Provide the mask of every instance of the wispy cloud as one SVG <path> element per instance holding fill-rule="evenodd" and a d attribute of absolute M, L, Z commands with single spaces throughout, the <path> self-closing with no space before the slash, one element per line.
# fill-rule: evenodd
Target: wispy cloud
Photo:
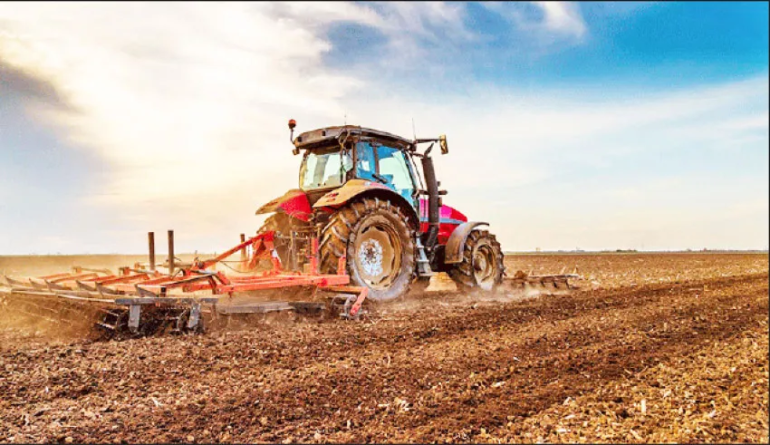
<path fill-rule="evenodd" d="M 564 2 L 539 1 L 535 2 L 485 2 L 481 4 L 497 13 L 511 22 L 520 37 L 518 44 L 526 45 L 529 49 L 536 48 L 543 50 L 549 49 L 558 44 L 573 44 L 580 43 L 589 32 L 580 10 L 580 4 L 576 2 Z"/>
<path fill-rule="evenodd" d="M 467 24 L 467 5 L 452 3 L 98 3 L 0 3 L 0 61 L 9 69 L 57 92 L 59 103 L 28 101 L 29 115 L 55 127 L 63 138 L 104 160 L 109 170 L 99 192 L 81 198 L 138 227 L 161 224 L 183 231 L 193 238 L 215 240 L 199 249 L 214 248 L 245 227 L 256 227 L 253 211 L 259 204 L 295 186 L 299 158 L 291 156 L 285 120 L 296 117 L 302 130 L 340 123 L 347 113 L 347 121 L 411 136 L 411 118 L 415 118 L 418 135 L 448 134 L 451 155 L 436 158 L 443 185 L 450 190 L 449 200 L 468 213 L 505 227 L 505 220 L 516 217 L 518 191 L 560 180 L 564 173 L 582 168 L 600 170 L 652 150 L 673 153 L 687 145 L 701 144 L 706 151 L 734 144 L 757 147 L 767 143 L 767 77 L 663 92 L 648 91 L 521 89 L 471 84 L 436 97 L 409 90 L 378 74 L 327 65 L 323 59 L 334 47 L 327 34 L 337 25 L 352 24 L 379 32 L 386 40 L 381 63 L 404 62 L 428 53 L 438 45 L 455 46 L 480 38 Z M 547 3 L 486 5 L 541 42 L 579 42 L 589 34 L 578 4 Z M 517 230 L 537 232 L 543 218 L 531 214 L 520 226 L 500 234 L 513 244 Z M 432 64 L 441 68 L 452 61 L 432 58 Z M 491 212 L 490 201 L 501 207 Z M 424 62 L 417 71 L 430 69 Z M 618 216 L 612 225 L 626 220 Z"/>
<path fill-rule="evenodd" d="M 545 16 L 541 24 L 547 29 L 556 32 L 574 36 L 578 38 L 582 37 L 586 31 L 586 26 L 580 13 L 579 8 L 579 4 L 564 2 L 535 2 L 536 5 L 541 8 Z"/>
<path fill-rule="evenodd" d="M 359 84 L 356 79 L 331 73 L 320 65 L 320 57 L 329 45 L 310 31 L 274 21 L 256 5 L 238 4 L 52 4 L 43 8 L 22 4 L 4 4 L 2 14 L 5 18 L 1 55 L 9 64 L 51 83 L 66 96 L 77 112 L 49 109 L 35 110 L 55 122 L 69 138 L 106 158 L 114 169 L 114 182 L 107 185 L 111 200 L 173 199 L 190 193 L 189 178 L 205 178 L 225 189 L 236 188 L 249 173 L 269 155 L 268 147 L 287 143 L 283 121 L 297 105 L 315 117 L 341 114 L 337 100 Z"/>

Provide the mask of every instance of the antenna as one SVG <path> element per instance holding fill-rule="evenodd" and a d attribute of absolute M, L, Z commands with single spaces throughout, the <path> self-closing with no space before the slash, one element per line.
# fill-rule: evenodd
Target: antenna
<path fill-rule="evenodd" d="M 413 136 L 413 137 L 416 141 L 416 134 L 414 118 L 412 117 Z"/>
<path fill-rule="evenodd" d="M 348 124 L 347 123 L 347 115 L 345 111 L 344 118 L 344 125 Z"/>

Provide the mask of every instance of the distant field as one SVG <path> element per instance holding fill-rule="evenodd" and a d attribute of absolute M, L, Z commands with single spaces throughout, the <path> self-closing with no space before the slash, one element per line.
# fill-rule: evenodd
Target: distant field
<path fill-rule="evenodd" d="M 114 270 L 123 266 L 132 266 L 136 263 L 148 263 L 148 256 L 144 254 L 122 255 L 118 254 L 106 254 L 102 255 L 18 255 L 0 256 L 0 277 L 7 275 L 12 277 L 36 276 L 68 271 L 74 266 L 93 268 L 106 268 Z M 612 251 L 600 252 L 552 252 L 506 252 L 506 264 L 511 268 L 526 270 L 537 268 L 536 272 L 557 272 L 563 267 L 592 264 L 591 258 L 609 256 L 638 256 L 639 258 L 662 257 L 669 255 L 681 256 L 744 255 L 755 256 L 759 261 L 761 255 L 768 256 L 768 251 L 708 251 L 676 252 L 636 252 L 628 251 L 616 252 Z M 195 257 L 193 253 L 176 254 L 182 261 L 189 262 Z M 158 254 L 155 262 L 159 265 L 167 259 L 165 254 Z M 199 258 L 210 258 L 216 254 L 199 254 Z M 518 256 L 530 258 L 526 260 L 517 260 Z"/>

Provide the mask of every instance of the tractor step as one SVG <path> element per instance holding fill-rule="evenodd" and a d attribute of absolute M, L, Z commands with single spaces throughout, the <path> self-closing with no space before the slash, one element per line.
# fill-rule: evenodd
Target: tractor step
<path fill-rule="evenodd" d="M 418 250 L 417 268 L 417 272 L 420 277 L 433 277 L 436 273 L 430 268 L 430 262 L 427 257 L 424 246 L 422 244 L 419 235 L 416 238 L 416 246 Z"/>

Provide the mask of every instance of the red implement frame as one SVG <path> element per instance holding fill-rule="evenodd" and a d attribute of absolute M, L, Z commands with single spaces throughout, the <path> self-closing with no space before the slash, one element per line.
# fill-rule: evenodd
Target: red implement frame
<path fill-rule="evenodd" d="M 350 279 L 345 270 L 345 258 L 341 257 L 336 274 L 323 274 L 318 271 L 318 238 L 311 238 L 311 253 L 309 257 L 309 270 L 305 272 L 284 271 L 279 257 L 274 249 L 274 232 L 268 230 L 237 245 L 213 259 L 194 261 L 190 267 L 182 269 L 172 276 L 163 276 L 130 283 L 122 283 L 111 286 L 116 290 L 126 292 L 138 292 L 140 296 L 160 298 L 169 296 L 169 290 L 181 288 L 182 292 L 210 291 L 216 295 L 226 294 L 231 295 L 236 292 L 255 291 L 300 286 L 312 286 L 319 290 L 357 296 L 349 312 L 349 316 L 356 316 L 369 291 L 366 287 L 349 286 Z M 208 270 L 208 268 L 224 260 L 239 251 L 243 251 L 250 246 L 252 247 L 252 253 L 246 264 L 245 270 L 253 270 L 260 260 L 270 259 L 272 266 L 270 270 L 249 275 L 227 277 L 221 272 Z"/>
<path fill-rule="evenodd" d="M 278 255 L 274 248 L 274 232 L 268 231 L 244 241 L 218 256 L 207 260 L 195 260 L 187 267 L 178 269 L 172 275 L 165 275 L 153 270 L 140 270 L 138 265 L 133 268 L 120 268 L 118 276 L 104 270 L 88 270 L 76 266 L 73 273 L 64 273 L 29 279 L 27 283 L 5 277 L 14 292 L 47 291 L 53 295 L 59 293 L 68 298 L 82 298 L 91 301 L 104 301 L 94 297 L 118 298 L 125 302 L 119 304 L 144 304 L 151 301 L 155 304 L 172 303 L 181 297 L 186 298 L 186 293 L 209 291 L 214 295 L 228 295 L 232 297 L 234 293 L 301 286 L 313 287 L 312 296 L 319 290 L 349 295 L 346 305 L 349 309 L 346 315 L 352 317 L 357 315 L 367 295 L 368 288 L 349 285 L 350 279 L 346 272 L 345 258 L 341 257 L 335 274 L 323 274 L 318 271 L 318 240 L 314 237 L 310 239 L 311 253 L 307 259 L 307 269 L 303 272 L 285 271 Z M 231 276 L 208 269 L 239 251 L 244 252 L 251 245 L 251 254 L 241 269 L 243 275 Z M 248 274 L 262 260 L 269 260 L 273 266 L 270 270 Z M 168 291 L 177 290 L 173 294 Z"/>

